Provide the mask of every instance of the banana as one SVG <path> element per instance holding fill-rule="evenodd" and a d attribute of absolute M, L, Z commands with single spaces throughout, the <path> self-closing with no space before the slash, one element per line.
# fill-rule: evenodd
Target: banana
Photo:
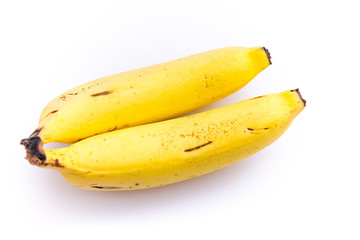
<path fill-rule="evenodd" d="M 51 101 L 42 112 L 37 129 L 29 137 L 40 137 L 44 144 L 51 142 L 71 143 L 102 133 L 118 129 L 130 127 L 172 118 L 221 99 L 242 88 L 259 73 L 271 64 L 269 52 L 263 47 L 248 48 L 244 47 L 228 47 L 202 53 L 176 60 L 105 77 L 83 84 L 64 93 Z"/>
<path fill-rule="evenodd" d="M 296 89 L 249 99 L 226 106 L 189 116 L 109 132 L 91 137 L 64 148 L 43 150 L 40 136 L 22 140 L 27 150 L 27 158 L 30 163 L 44 168 L 53 169 L 61 173 L 67 181 L 77 187 L 85 189 L 110 191 L 142 189 L 156 187 L 181 181 L 205 174 L 230 165 L 259 151 L 273 142 L 283 134 L 295 118 L 305 107 L 305 100 L 301 97 L 300 92 Z"/>

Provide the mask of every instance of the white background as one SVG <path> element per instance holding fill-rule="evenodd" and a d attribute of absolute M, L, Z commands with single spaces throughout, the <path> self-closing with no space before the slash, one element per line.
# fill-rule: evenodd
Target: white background
<path fill-rule="evenodd" d="M 357 1 L 344 0 L 264 1 L 253 0 L 243 1 L 148 1 L 0 1 L 0 38 L 1 124 L 2 128 L 1 147 L 1 235 L 41 239 L 71 239 L 75 237 L 103 239 L 204 239 L 208 238 L 229 239 L 360 239 L 360 217 L 359 96 L 360 21 Z M 39 115 L 49 101 L 61 93 L 82 83 L 104 76 L 178 58 L 215 48 L 235 46 L 266 46 L 271 53 L 273 64 L 240 91 L 225 99 L 197 111 L 213 108 L 255 96 L 299 88 L 308 103 L 306 108 L 282 137 L 272 145 L 251 157 L 219 171 L 187 181 L 159 188 L 128 192 L 94 192 L 78 189 L 69 184 L 57 172 L 33 167 L 24 159 L 25 151 L 19 144 L 20 139 L 26 137 L 36 128 Z"/>

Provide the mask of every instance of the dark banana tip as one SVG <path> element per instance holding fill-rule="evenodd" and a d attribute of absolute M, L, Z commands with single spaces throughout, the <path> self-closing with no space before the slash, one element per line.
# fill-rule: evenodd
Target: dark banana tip
<path fill-rule="evenodd" d="M 299 88 L 291 90 L 291 92 L 297 91 L 296 92 L 303 103 L 305 108 L 306 104 L 306 101 L 302 96 L 299 90 Z"/>
<path fill-rule="evenodd" d="M 24 146 L 26 151 L 26 158 L 29 162 L 30 164 L 39 166 L 44 165 L 46 158 L 45 154 L 43 150 L 43 145 L 42 140 L 38 137 L 29 137 L 31 138 L 26 138 L 21 140 L 20 144 Z"/>
<path fill-rule="evenodd" d="M 268 48 L 267 50 L 264 46 L 263 49 L 267 56 L 268 60 L 271 66 L 272 62 L 271 61 L 271 56 L 269 50 L 268 52 Z"/>

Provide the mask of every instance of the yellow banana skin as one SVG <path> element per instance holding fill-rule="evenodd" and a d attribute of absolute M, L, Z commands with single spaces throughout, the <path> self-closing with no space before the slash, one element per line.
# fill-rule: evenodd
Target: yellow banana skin
<path fill-rule="evenodd" d="M 243 87 L 270 64 L 270 56 L 267 50 L 262 47 L 249 48 L 243 47 L 229 47 L 213 50 L 172 61 L 105 77 L 92 81 L 65 92 L 53 100 L 46 106 L 41 115 L 38 127 L 30 137 L 39 136 L 43 143 L 54 142 L 71 143 L 102 133 L 118 129 L 130 127 L 167 119 L 177 116 L 216 101 L 227 96 Z"/>
<path fill-rule="evenodd" d="M 46 168 L 58 170 L 72 185 L 83 189 L 109 191 L 142 189 L 156 187 L 181 181 L 205 174 L 230 165 L 259 151 L 273 142 L 283 134 L 295 118 L 305 108 L 305 101 L 301 96 L 298 90 L 289 90 L 284 92 L 262 96 L 246 100 L 216 109 L 189 116 L 110 132 L 91 137 L 64 148 L 47 150 L 42 151 L 41 144 L 37 146 L 46 159 L 41 161 L 36 158 L 36 154 L 27 157 L 31 163 Z"/>

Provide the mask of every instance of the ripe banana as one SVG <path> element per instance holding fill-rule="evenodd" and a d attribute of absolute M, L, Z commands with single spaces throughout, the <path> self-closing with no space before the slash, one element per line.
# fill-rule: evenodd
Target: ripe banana
<path fill-rule="evenodd" d="M 101 78 L 76 87 L 62 94 L 50 102 L 42 112 L 37 129 L 29 137 L 39 136 L 43 143 L 54 142 L 71 143 L 98 134 L 118 129 L 135 126 L 171 118 L 216 101 L 227 96 L 243 87 L 271 63 L 269 53 L 265 48 L 227 47 L 206 52 L 164 63 L 127 72 L 117 74 Z"/>
<path fill-rule="evenodd" d="M 22 140 L 27 149 L 27 158 L 29 162 L 38 166 L 59 171 L 70 183 L 80 188 L 94 190 L 105 190 L 109 191 L 142 189 L 160 186 L 181 181 L 211 172 L 234 163 L 257 152 L 272 143 L 284 133 L 294 119 L 305 107 L 305 100 L 301 97 L 300 92 L 296 89 L 275 94 L 265 95 L 197 114 L 175 119 L 118 130 L 91 137 L 64 148 L 56 149 L 42 149 L 41 139 L 37 137 Z"/>

